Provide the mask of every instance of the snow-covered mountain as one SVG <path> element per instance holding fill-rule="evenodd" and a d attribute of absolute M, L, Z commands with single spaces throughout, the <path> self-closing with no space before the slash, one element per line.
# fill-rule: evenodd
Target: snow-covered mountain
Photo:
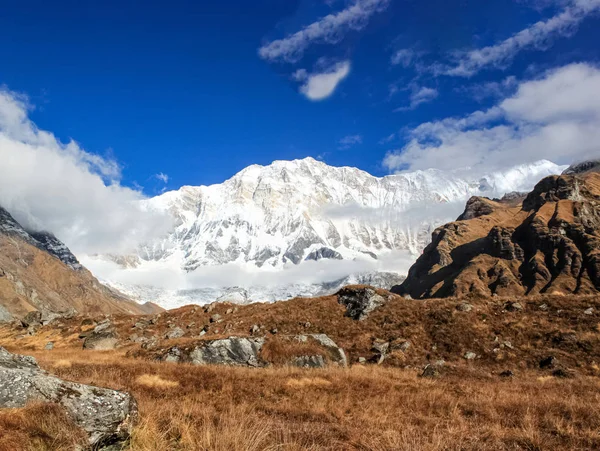
<path fill-rule="evenodd" d="M 345 261 L 356 262 L 356 267 L 347 266 L 347 270 L 385 271 L 384 263 L 389 265 L 397 253 L 418 255 L 428 243 L 434 227 L 457 218 L 471 195 L 499 196 L 512 191 L 527 191 L 544 176 L 560 173 L 566 168 L 547 161 L 518 166 L 505 171 L 481 176 L 431 170 L 377 177 L 352 167 L 332 167 L 312 158 L 292 161 L 277 161 L 267 166 L 251 165 L 221 184 L 209 186 L 186 186 L 145 201 L 145 208 L 166 212 L 174 218 L 174 228 L 168 236 L 142 247 L 136 255 L 110 257 L 113 261 L 127 268 L 128 279 L 113 280 L 114 272 L 106 279 L 123 290 L 139 297 L 148 296 L 148 288 L 155 294 L 156 284 L 136 277 L 163 268 L 192 275 L 196 286 L 186 278 L 185 286 L 169 286 L 169 293 L 203 291 L 212 283 L 209 293 L 186 296 L 186 301 L 208 302 L 238 285 L 250 293 L 257 286 L 273 288 L 273 292 L 285 292 L 290 283 L 283 274 L 291 270 L 301 275 L 300 266 L 323 274 L 311 274 L 310 285 L 317 285 L 342 279 L 350 274 L 331 273 L 327 270 Z M 255 275 L 246 283 L 243 277 L 236 275 L 236 267 Z M 289 289 L 289 296 L 305 294 Z M 215 268 L 224 268 L 224 274 L 217 273 Z"/>

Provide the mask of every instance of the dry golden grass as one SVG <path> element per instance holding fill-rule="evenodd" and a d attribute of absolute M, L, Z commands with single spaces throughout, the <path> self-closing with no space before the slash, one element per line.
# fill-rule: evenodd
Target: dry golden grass
<path fill-rule="evenodd" d="M 162 379 L 159 375 L 153 374 L 154 375 L 145 374 L 140 376 L 136 380 L 137 384 L 147 387 L 163 388 L 167 389 L 168 388 L 173 388 L 179 386 L 179 384 L 177 381 L 173 381 Z"/>
<path fill-rule="evenodd" d="M 72 364 L 69 360 L 64 359 L 60 359 L 53 363 L 53 368 L 56 369 L 66 369 L 71 368 Z"/>
<path fill-rule="evenodd" d="M 56 405 L 46 404 L 33 404 L 21 409 L 8 409 L 0 410 L 0 451 L 28 451 L 73 450 L 79 445 L 84 446 L 87 442 L 85 434 L 74 425 L 67 416 L 63 409 Z"/>
<path fill-rule="evenodd" d="M 349 369 L 304 370 L 287 367 L 256 369 L 220 367 L 197 367 L 186 365 L 155 363 L 126 358 L 117 353 L 70 350 L 32 353 L 43 367 L 66 379 L 133 392 L 139 404 L 141 419 L 133 434 L 129 449 L 146 451 L 169 450 L 211 451 L 282 450 L 398 450 L 425 451 L 458 450 L 583 450 L 600 449 L 600 383 L 594 376 L 569 379 L 546 378 L 542 383 L 537 379 L 538 373 L 523 373 L 510 381 L 478 374 L 460 377 L 450 376 L 432 380 L 419 378 L 415 371 L 371 366 L 356 366 Z M 45 417 L 38 415 L 27 415 L 27 425 L 8 426 L 0 420 L 3 441 L 0 450 L 41 449 L 73 449 L 60 431 L 65 423 L 60 423 L 53 429 L 44 429 Z M 29 435 L 43 429 L 43 446 L 9 448 L 15 443 L 34 443 Z M 69 360 L 72 367 L 54 367 L 56 360 Z"/>

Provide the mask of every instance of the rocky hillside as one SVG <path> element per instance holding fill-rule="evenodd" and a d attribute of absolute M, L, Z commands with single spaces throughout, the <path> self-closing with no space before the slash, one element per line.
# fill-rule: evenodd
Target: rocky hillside
<path fill-rule="evenodd" d="M 215 303 L 204 307 L 190 306 L 159 314 L 134 317 L 127 315 L 98 316 L 91 318 L 75 317 L 28 329 L 16 324 L 0 327 L 0 346 L 19 353 L 36 351 L 61 353 L 70 350 L 81 350 L 95 356 L 94 350 L 105 351 L 111 350 L 129 358 L 158 362 L 251 367 L 282 365 L 301 367 L 333 367 L 368 364 L 407 368 L 426 376 L 442 373 L 481 371 L 486 374 L 517 374 L 527 371 L 540 371 L 542 375 L 600 374 L 597 364 L 600 358 L 600 334 L 597 327 L 600 316 L 600 299 L 596 296 L 579 296 L 539 295 L 523 297 L 510 296 L 433 299 L 425 301 L 407 299 L 383 290 L 362 286 L 350 286 L 333 296 L 311 299 L 297 299 L 269 304 L 259 303 L 241 306 L 223 303 Z"/>
<path fill-rule="evenodd" d="M 600 292 L 600 175 L 598 165 L 590 162 L 576 165 L 566 170 L 563 175 L 544 178 L 519 204 L 516 196 L 498 200 L 476 197 L 472 198 L 458 221 L 440 227 L 433 234 L 432 242 L 410 270 L 407 278 L 400 286 L 394 287 L 393 292 L 418 298 L 459 296 L 471 293 L 487 296 L 496 295 L 531 295 L 540 293 L 561 294 L 592 294 Z"/>
<path fill-rule="evenodd" d="M 43 232 L 30 233 L 21 227 L 7 211 L 0 207 L 0 323 L 22 318 L 31 312 L 39 312 L 38 319 L 48 319 L 59 315 L 115 313 L 140 314 L 156 312 L 162 309 L 151 304 L 141 305 L 102 285 L 83 267 L 65 245 L 51 234 Z"/>

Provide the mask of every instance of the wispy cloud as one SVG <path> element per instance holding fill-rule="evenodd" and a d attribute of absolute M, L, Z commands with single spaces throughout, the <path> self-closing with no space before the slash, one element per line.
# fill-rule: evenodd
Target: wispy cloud
<path fill-rule="evenodd" d="M 327 98 L 333 94 L 340 82 L 346 78 L 350 72 L 350 61 L 345 61 L 334 64 L 320 72 L 310 74 L 305 70 L 301 69 L 295 72 L 293 76 L 294 79 L 303 83 L 299 91 L 311 101 L 319 101 Z"/>
<path fill-rule="evenodd" d="M 464 51 L 456 51 L 452 56 L 454 62 L 450 64 L 439 63 L 429 67 L 430 71 L 437 75 L 443 75 L 465 77 L 470 77 L 482 70 L 489 67 L 496 68 L 504 68 L 512 61 L 519 52 L 528 49 L 543 49 L 549 47 L 556 38 L 573 34 L 584 19 L 591 14 L 600 11 L 600 0 L 570 0 L 565 8 L 558 14 L 544 21 L 540 21 L 522 30 L 505 40 L 493 45 L 479 49 Z"/>
<path fill-rule="evenodd" d="M 360 144 L 362 144 L 363 140 L 362 136 L 360 135 L 349 135 L 344 137 L 338 141 L 338 149 L 343 150 L 345 150 Z"/>
<path fill-rule="evenodd" d="M 546 159 L 562 164 L 568 164 L 574 161 L 597 157 L 600 138 L 600 69 L 587 64 L 573 64 L 546 73 L 541 78 L 521 83 L 515 93 L 488 110 L 477 111 L 461 118 L 447 118 L 441 121 L 423 123 L 409 133 L 409 142 L 401 149 L 388 153 L 383 164 L 392 171 L 434 168 L 444 169 L 469 168 L 473 170 L 496 170 L 504 167 Z"/>
<path fill-rule="evenodd" d="M 168 175 L 161 172 L 157 174 L 155 174 L 155 178 L 160 181 L 166 184 L 169 180 L 169 176 Z"/>
<path fill-rule="evenodd" d="M 397 135 L 396 133 L 392 133 L 386 137 L 382 138 L 379 142 L 380 145 L 388 144 L 389 143 L 396 139 Z"/>
<path fill-rule="evenodd" d="M 356 0 L 349 7 L 336 13 L 328 15 L 285 38 L 273 41 L 266 44 L 259 49 L 259 56 L 263 59 L 270 61 L 298 62 L 308 47 L 314 43 L 321 43 L 334 44 L 340 42 L 347 33 L 352 30 L 361 30 L 366 26 L 370 17 L 375 14 L 384 11 L 388 6 L 391 0 Z"/>
<path fill-rule="evenodd" d="M 507 97 L 516 91 L 518 84 L 517 78 L 513 76 L 510 76 L 499 82 L 489 82 L 462 87 L 457 89 L 458 92 L 466 93 L 479 102 L 481 102 L 487 99 L 497 99 Z"/>
<path fill-rule="evenodd" d="M 392 65 L 400 65 L 406 68 L 410 66 L 414 59 L 416 55 L 414 50 L 406 48 L 400 49 L 395 51 L 390 60 Z"/>
<path fill-rule="evenodd" d="M 410 101 L 410 105 L 403 107 L 397 108 L 394 112 L 408 111 L 416 109 L 419 105 L 430 102 L 436 99 L 439 95 L 439 91 L 434 88 L 425 87 L 421 87 L 417 85 L 412 85 L 410 89 L 411 89 Z"/>

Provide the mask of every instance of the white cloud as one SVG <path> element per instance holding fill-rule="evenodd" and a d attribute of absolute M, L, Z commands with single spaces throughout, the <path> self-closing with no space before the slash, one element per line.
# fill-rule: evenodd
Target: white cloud
<path fill-rule="evenodd" d="M 411 88 L 412 91 L 410 97 L 410 105 L 406 107 L 402 107 L 393 111 L 395 112 L 412 110 L 416 109 L 419 105 L 430 102 L 436 99 L 440 95 L 437 89 L 425 87 L 420 87 L 414 84 Z"/>
<path fill-rule="evenodd" d="M 517 77 L 510 76 L 499 82 L 489 82 L 465 87 L 461 87 L 458 91 L 467 93 L 475 99 L 476 101 L 481 102 L 486 99 L 492 98 L 495 99 L 506 97 L 516 91 L 518 83 Z"/>
<path fill-rule="evenodd" d="M 565 8 L 558 14 L 545 21 L 540 21 L 520 31 L 506 40 L 484 48 L 466 51 L 458 51 L 453 54 L 454 63 L 449 65 L 437 64 L 428 69 L 439 75 L 470 77 L 487 67 L 502 68 L 507 66 L 520 51 L 527 49 L 543 49 L 551 45 L 553 40 L 559 37 L 572 35 L 584 19 L 591 14 L 600 11 L 600 0 L 570 0 Z"/>
<path fill-rule="evenodd" d="M 297 62 L 301 59 L 306 49 L 313 43 L 323 43 L 334 44 L 340 42 L 349 30 L 362 30 L 367 24 L 369 19 L 373 14 L 384 11 L 388 6 L 391 0 L 356 0 L 347 8 L 334 14 L 330 14 L 311 24 L 299 31 L 283 39 L 273 41 L 263 46 L 259 50 L 260 57 L 266 60 L 275 61 Z"/>
<path fill-rule="evenodd" d="M 415 52 L 411 49 L 398 49 L 391 57 L 390 61 L 392 65 L 400 65 L 404 67 L 409 67 L 415 57 Z"/>
<path fill-rule="evenodd" d="M 361 135 L 349 135 L 344 137 L 338 141 L 339 146 L 338 148 L 343 150 L 348 149 L 356 145 L 362 144 L 363 140 Z"/>
<path fill-rule="evenodd" d="M 340 82 L 346 78 L 350 72 L 350 61 L 345 61 L 336 64 L 323 72 L 310 74 L 305 74 L 304 84 L 300 88 L 300 92 L 306 96 L 309 100 L 316 101 L 322 100 L 332 95 Z"/>
<path fill-rule="evenodd" d="M 155 174 L 156 179 L 166 184 L 169 180 L 169 176 L 168 175 L 161 172 L 157 174 Z"/>
<path fill-rule="evenodd" d="M 402 149 L 388 153 L 383 164 L 391 170 L 436 168 L 445 169 L 467 168 L 482 170 L 492 170 L 545 159 L 564 164 L 599 156 L 600 147 L 600 69 L 586 64 L 573 64 L 546 73 L 542 78 L 521 83 L 515 94 L 488 110 L 475 112 L 463 118 L 448 118 L 441 121 L 424 123 L 411 131 L 409 141 Z"/>
<path fill-rule="evenodd" d="M 144 197 L 141 193 L 120 185 L 120 167 L 116 162 L 85 151 L 76 142 L 62 143 L 50 132 L 39 130 L 28 118 L 29 106 L 25 97 L 2 88 L 0 95 L 0 205 L 9 210 L 24 227 L 37 230 L 47 230 L 55 234 L 76 252 L 125 251 L 165 230 L 169 225 L 168 219 L 152 212 L 142 211 L 138 203 Z"/>

